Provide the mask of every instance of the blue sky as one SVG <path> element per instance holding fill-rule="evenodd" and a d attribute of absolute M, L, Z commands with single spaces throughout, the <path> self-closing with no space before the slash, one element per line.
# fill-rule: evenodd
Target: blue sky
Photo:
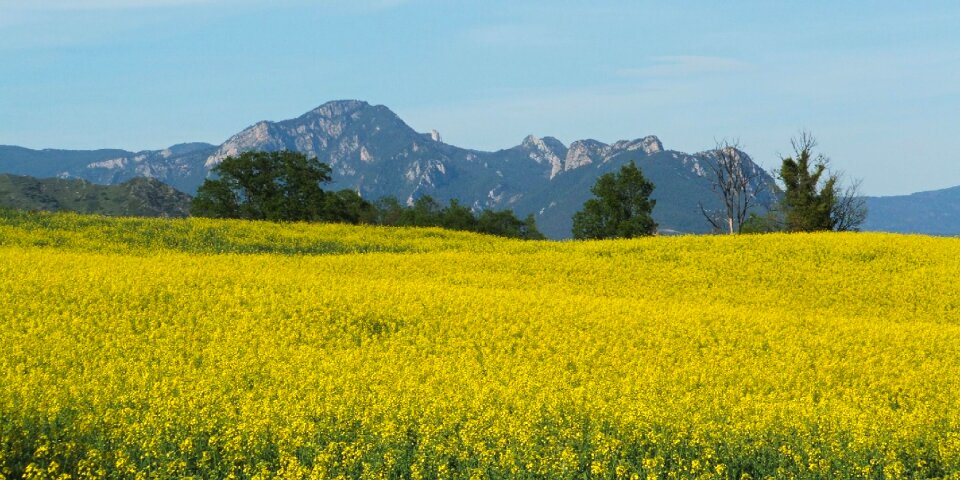
<path fill-rule="evenodd" d="M 94 148 L 157 149 L 185 141 L 219 142 L 256 121 L 292 118 L 328 100 L 354 98 L 388 106 L 419 131 L 439 130 L 449 144 L 491 150 L 513 146 L 529 133 L 555 136 L 567 143 L 586 137 L 605 142 L 657 134 L 668 148 L 691 152 L 711 148 L 717 139 L 736 137 L 759 164 L 773 169 L 800 128 L 812 131 L 835 168 L 861 179 L 866 194 L 901 194 L 960 184 L 960 2 L 807 1 L 669 2 L 613 1 L 243 0 L 0 0 L 0 143 L 39 148 Z"/>

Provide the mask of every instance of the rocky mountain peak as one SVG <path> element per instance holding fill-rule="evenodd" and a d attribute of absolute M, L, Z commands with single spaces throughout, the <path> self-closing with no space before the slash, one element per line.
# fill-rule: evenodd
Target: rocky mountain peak
<path fill-rule="evenodd" d="M 275 130 L 275 124 L 267 121 L 261 121 L 235 135 L 229 139 L 214 153 L 205 161 L 205 167 L 208 169 L 212 168 L 218 164 L 224 159 L 230 156 L 235 156 L 243 152 L 256 149 L 265 150 L 274 150 L 281 149 L 285 146 L 277 137 Z"/>
<path fill-rule="evenodd" d="M 317 116 L 326 118 L 330 118 L 350 115 L 362 109 L 371 108 L 371 105 L 367 102 L 359 100 L 336 100 L 327 102 L 303 115 L 304 117 L 311 116 Z"/>
<path fill-rule="evenodd" d="M 521 145 L 524 149 L 532 149 L 556 152 L 565 151 L 567 148 L 562 142 L 554 137 L 549 136 L 541 138 L 531 134 L 525 137 Z"/>
<path fill-rule="evenodd" d="M 231 137 L 208 158 L 204 165 L 210 169 L 227 157 L 253 150 L 272 151 L 286 149 L 298 151 L 316 157 L 334 167 L 337 174 L 350 177 L 356 172 L 349 164 L 355 160 L 370 163 L 382 158 L 392 157 L 405 148 L 418 149 L 417 141 L 422 138 L 389 109 L 381 105 L 373 106 L 362 100 L 339 100 L 326 103 L 296 118 L 277 122 L 260 122 Z"/>
<path fill-rule="evenodd" d="M 587 165 L 601 162 L 609 149 L 609 146 L 601 142 L 590 139 L 585 140 L 580 140 L 576 141 L 571 144 L 563 163 L 563 171 L 569 171 Z"/>
<path fill-rule="evenodd" d="M 568 149 L 564 144 L 554 137 L 546 137 L 540 138 L 533 135 L 528 135 L 523 141 L 520 146 L 523 150 L 527 151 L 528 157 L 538 163 L 545 163 L 549 164 L 551 168 L 549 176 L 552 178 L 557 174 L 563 170 L 563 161 L 567 154 Z"/>
<path fill-rule="evenodd" d="M 619 141 L 612 145 L 611 149 L 615 150 L 630 151 L 643 151 L 645 154 L 650 155 L 661 152 L 664 150 L 663 146 L 658 137 L 651 135 L 645 137 L 633 140 L 625 140 Z"/>

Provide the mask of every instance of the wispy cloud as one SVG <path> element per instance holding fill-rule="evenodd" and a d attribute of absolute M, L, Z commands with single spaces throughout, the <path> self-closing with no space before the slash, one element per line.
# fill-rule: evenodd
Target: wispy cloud
<path fill-rule="evenodd" d="M 350 3 L 355 3 L 366 4 L 367 8 L 372 9 L 388 9 L 398 7 L 406 4 L 411 2 L 408 0 L 369 0 L 365 2 L 357 2 L 355 1 Z"/>
<path fill-rule="evenodd" d="M 326 14 L 345 17 L 375 15 L 391 11 L 416 2 L 416 0 L 0 0 L 0 51 L 9 50 L 89 45 L 112 41 L 137 29 L 155 30 L 146 26 L 169 22 L 169 18 L 156 13 L 186 16 L 190 20 L 231 16 L 255 15 L 259 12 L 288 10 L 294 14 L 319 12 Z"/>
<path fill-rule="evenodd" d="M 482 25 L 467 30 L 465 34 L 468 40 L 478 45 L 492 47 L 535 47 L 554 46 L 560 43 L 557 35 L 542 25 L 514 23 Z"/>
<path fill-rule="evenodd" d="M 228 4 L 232 6 L 241 5 L 253 5 L 258 4 L 276 6 L 300 4 L 307 6 L 316 6 L 334 9 L 339 11 L 360 12 L 369 12 L 389 9 L 401 6 L 410 2 L 410 0 L 321 0 L 313 2 L 302 0 L 33 0 L 29 1 L 19 0 L 0 0 L 0 11 L 38 12 L 100 10 L 131 10 L 149 8 L 179 7 L 194 5 Z"/>
<path fill-rule="evenodd" d="M 114 9 L 130 9 L 164 7 L 212 3 L 218 0 L 35 0 L 28 2 L 20 0 L 0 0 L 0 9 L 8 10 L 37 12 L 48 11 L 91 10 Z"/>
<path fill-rule="evenodd" d="M 689 76 L 718 73 L 732 72 L 749 68 L 749 64 L 732 58 L 711 56 L 680 55 L 676 56 L 664 56 L 650 57 L 647 65 L 637 67 L 625 68 L 618 70 L 619 75 L 627 77 L 640 77 L 644 78 L 655 77 L 672 77 Z"/>
<path fill-rule="evenodd" d="M 405 6 L 413 2 L 415 0 L 321 0 L 317 1 L 285 0 L 289 3 L 300 3 L 311 6 L 325 8 L 338 12 L 350 14 L 369 14 L 382 12 Z"/>

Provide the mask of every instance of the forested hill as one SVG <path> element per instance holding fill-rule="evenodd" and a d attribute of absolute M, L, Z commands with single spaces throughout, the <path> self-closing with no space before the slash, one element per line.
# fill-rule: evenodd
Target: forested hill
<path fill-rule="evenodd" d="M 25 210 L 68 211 L 116 216 L 183 217 L 188 216 L 191 197 L 155 179 L 138 177 L 116 185 L 99 185 L 80 179 L 63 179 L 57 178 L 39 179 L 27 176 L 0 174 L 0 208 Z"/>

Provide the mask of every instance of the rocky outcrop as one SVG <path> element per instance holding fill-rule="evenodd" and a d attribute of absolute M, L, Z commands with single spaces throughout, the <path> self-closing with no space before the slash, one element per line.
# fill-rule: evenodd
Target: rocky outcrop
<path fill-rule="evenodd" d="M 663 146 L 659 139 L 655 136 L 648 136 L 642 138 L 628 141 L 624 140 L 619 141 L 610 146 L 611 150 L 618 151 L 641 151 L 647 155 L 651 155 L 662 152 L 664 151 Z"/>
<path fill-rule="evenodd" d="M 568 171 L 572 170 L 596 163 L 601 163 L 609 151 L 608 145 L 595 140 L 590 139 L 588 140 L 579 140 L 572 143 L 571 144 L 563 164 L 563 170 Z"/>
<path fill-rule="evenodd" d="M 283 144 L 277 137 L 277 132 L 269 122 L 264 121 L 256 124 L 233 136 L 218 148 L 216 152 L 209 156 L 205 162 L 204 166 L 208 169 L 212 168 L 229 156 L 236 156 L 245 151 L 257 149 L 264 149 L 277 150 L 282 149 Z"/>
<path fill-rule="evenodd" d="M 537 163 L 549 165 L 550 169 L 549 177 L 552 178 L 563 170 L 563 162 L 568 150 L 564 144 L 554 137 L 548 137 L 540 138 L 533 135 L 528 135 L 521 144 L 521 148 L 527 153 L 527 157 Z"/>

